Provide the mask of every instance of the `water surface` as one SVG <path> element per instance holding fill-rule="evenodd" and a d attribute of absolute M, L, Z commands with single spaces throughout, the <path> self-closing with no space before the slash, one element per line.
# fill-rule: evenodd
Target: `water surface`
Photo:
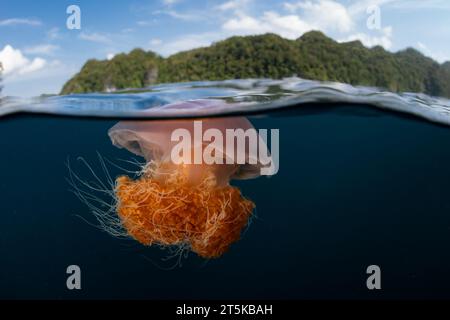
<path fill-rule="evenodd" d="M 154 299 L 225 298 L 328 299 L 363 298 L 450 298 L 450 250 L 450 136 L 447 100 L 412 94 L 397 95 L 368 89 L 326 83 L 311 89 L 313 82 L 291 79 L 286 81 L 252 80 L 209 83 L 162 85 L 137 93 L 80 95 L 44 98 L 26 102 L 8 97 L 3 110 L 4 119 L 0 119 L 1 170 L 0 177 L 0 258 L 0 298 L 143 298 Z M 181 101 L 198 99 L 223 100 L 236 112 L 247 115 L 255 128 L 280 129 L 280 170 L 274 177 L 232 182 L 257 204 L 256 218 L 238 242 L 221 259 L 206 261 L 191 255 L 172 271 L 163 269 L 174 264 L 163 261 L 167 253 L 157 248 L 144 247 L 133 241 L 116 239 L 94 227 L 96 222 L 89 210 L 70 191 L 66 162 L 71 161 L 73 168 L 83 174 L 83 166 L 76 158 L 82 157 L 91 163 L 96 171 L 101 172 L 96 153 L 114 161 L 130 158 L 130 154 L 111 145 L 106 131 L 118 121 L 107 117 L 171 117 L 174 109 L 167 107 Z M 365 286 L 367 265 L 378 264 L 382 271 L 382 291 L 368 291 Z M 82 291 L 66 290 L 66 266 L 78 264 L 82 270 Z M 175 110 L 176 116 L 225 115 L 231 110 Z M 7 117 L 8 112 L 20 112 L 21 117 Z M 113 177 L 121 174 L 120 169 L 111 167 Z M 52 114 L 76 116 L 53 118 Z M 51 114 L 38 118 L 35 112 Z"/>

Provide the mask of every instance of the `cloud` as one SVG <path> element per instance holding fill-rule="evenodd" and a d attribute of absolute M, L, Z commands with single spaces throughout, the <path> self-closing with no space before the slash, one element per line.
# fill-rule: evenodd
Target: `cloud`
<path fill-rule="evenodd" d="M 316 30 L 320 30 L 325 32 L 336 31 L 344 33 L 351 31 L 354 25 L 353 20 L 346 7 L 335 1 L 327 0 L 304 1 L 292 3 L 284 3 L 284 7 L 289 13 L 283 14 L 273 11 L 266 11 L 260 16 L 252 16 L 245 13 L 243 9 L 248 2 L 243 0 L 233 0 L 224 3 L 218 8 L 221 10 L 234 10 L 234 15 L 223 23 L 222 28 L 224 31 L 242 35 L 251 34 L 260 34 L 269 32 L 278 34 L 286 38 L 293 39 L 297 38 L 307 31 Z"/>
<path fill-rule="evenodd" d="M 360 1 L 355 1 L 350 5 L 348 9 L 349 13 L 353 16 L 357 16 L 362 14 L 366 14 L 368 8 L 371 7 L 375 6 L 379 7 L 388 5 L 392 3 L 396 3 L 404 1 L 402 0 L 358 0 Z M 406 0 L 409 2 L 412 0 Z"/>
<path fill-rule="evenodd" d="M 232 18 L 226 21 L 222 26 L 223 30 L 231 33 L 240 35 L 257 34 L 267 33 L 269 32 L 278 34 L 286 38 L 295 39 L 305 32 L 312 30 L 313 26 L 303 21 L 296 15 L 285 15 L 283 16 L 273 11 L 269 11 L 264 13 L 260 18 L 255 18 L 240 12 L 237 17 Z"/>
<path fill-rule="evenodd" d="M 199 21 L 206 20 L 209 18 L 211 18 L 209 14 L 202 11 L 192 10 L 194 11 L 185 11 L 181 12 L 174 9 L 176 3 L 177 4 L 183 0 L 162 0 L 164 5 L 163 10 L 156 10 L 152 11 L 152 15 L 165 15 L 170 17 L 174 19 L 186 21 Z M 144 20 L 138 25 L 146 25 L 151 24 Z M 155 20 L 152 21 L 155 23 Z"/>
<path fill-rule="evenodd" d="M 115 56 L 117 54 L 113 53 L 108 53 L 106 57 L 108 61 L 109 60 L 112 60 Z"/>
<path fill-rule="evenodd" d="M 408 10 L 450 10 L 450 2 L 447 0 L 429 0 L 425 1 L 421 0 L 391 0 L 392 4 L 390 7 L 393 9 Z M 389 0 L 384 0 L 387 1 Z"/>
<path fill-rule="evenodd" d="M 35 72 L 14 76 L 9 76 L 4 79 L 5 84 L 3 92 L 6 96 L 13 96 L 30 97 L 37 96 L 43 93 L 52 93 L 56 94 L 60 91 L 63 84 L 72 77 L 75 73 L 79 71 L 79 65 L 64 64 L 60 61 L 54 60 L 46 63 L 45 67 L 35 71 Z"/>
<path fill-rule="evenodd" d="M 59 33 L 59 28 L 55 27 L 47 31 L 47 37 L 52 40 L 55 40 L 61 38 L 60 31 Z"/>
<path fill-rule="evenodd" d="M 40 45 L 35 46 L 31 47 L 28 47 L 24 49 L 24 53 L 29 54 L 34 54 L 32 55 L 38 54 L 47 55 L 51 55 L 60 48 L 59 46 L 50 44 L 42 44 Z"/>
<path fill-rule="evenodd" d="M 343 41 L 361 40 L 367 46 L 381 45 L 387 49 L 392 48 L 392 27 L 387 26 L 378 30 L 370 30 L 370 34 L 356 30 L 358 21 L 367 19 L 367 6 L 375 4 L 387 4 L 395 0 L 367 0 L 359 2 L 354 2 L 353 5 L 347 7 L 336 1 L 332 0 L 311 0 L 305 1 L 287 2 L 283 4 L 284 13 L 273 11 L 266 11 L 259 15 L 250 15 L 246 13 L 244 8 L 249 2 L 249 0 L 231 0 L 220 5 L 218 9 L 224 11 L 232 11 L 232 15 L 226 18 L 222 26 L 224 36 L 235 35 L 233 34 L 244 35 L 269 33 L 274 33 L 289 39 L 296 39 L 306 32 L 313 30 L 318 30 Z"/>
<path fill-rule="evenodd" d="M 245 14 L 238 14 L 238 16 L 230 19 L 223 24 L 222 27 L 224 30 L 246 34 L 247 33 L 262 33 L 267 32 L 263 26 L 263 22 L 259 20 Z"/>
<path fill-rule="evenodd" d="M 24 56 L 19 49 L 15 49 L 10 45 L 6 45 L 0 52 L 0 61 L 2 62 L 4 69 L 4 74 L 6 78 L 11 76 L 22 75 L 32 73 L 45 67 L 47 63 L 44 59 L 37 57 L 31 60 Z"/>
<path fill-rule="evenodd" d="M 370 35 L 366 33 L 360 33 L 352 34 L 345 39 L 337 40 L 340 42 L 345 42 L 357 40 L 361 41 L 365 46 L 370 47 L 379 45 L 389 50 L 392 46 L 392 27 L 389 26 L 381 29 L 381 34 L 375 35 Z"/>
<path fill-rule="evenodd" d="M 171 17 L 175 19 L 187 21 L 197 21 L 201 20 L 205 18 L 204 15 L 197 12 L 195 13 L 181 13 L 177 11 L 173 10 L 158 10 L 153 12 L 154 15 L 166 15 Z"/>
<path fill-rule="evenodd" d="M 181 1 L 179 0 L 163 0 L 163 4 L 167 6 L 171 6 Z"/>
<path fill-rule="evenodd" d="M 83 40 L 99 43 L 110 43 L 111 41 L 107 35 L 99 33 L 87 33 L 83 32 L 79 34 L 79 38 Z"/>
<path fill-rule="evenodd" d="M 0 20 L 0 26 L 10 26 L 23 25 L 34 26 L 38 26 L 42 25 L 42 22 L 38 20 L 33 19 L 19 18 L 9 18 L 11 19 Z"/>
<path fill-rule="evenodd" d="M 415 46 L 418 49 L 423 53 L 428 56 L 432 58 L 440 63 L 443 63 L 447 61 L 450 61 L 450 56 L 444 53 L 439 51 L 437 52 L 435 52 L 422 42 L 419 41 Z"/>
<path fill-rule="evenodd" d="M 417 45 L 417 48 L 423 51 L 424 51 L 428 50 L 427 46 L 421 42 L 419 42 L 421 41 L 417 42 L 416 47 Z"/>
<path fill-rule="evenodd" d="M 150 45 L 153 46 L 160 46 L 158 45 L 162 44 L 162 40 L 157 38 L 152 39 L 150 41 Z"/>
<path fill-rule="evenodd" d="M 185 35 L 166 42 L 152 45 L 149 49 L 157 52 L 164 56 L 167 56 L 179 52 L 201 47 L 209 46 L 213 42 L 223 38 L 221 33 L 206 33 Z"/>
<path fill-rule="evenodd" d="M 236 35 L 247 35 L 273 33 L 289 39 L 297 39 L 305 33 L 312 30 L 319 30 L 341 42 L 359 40 L 367 46 L 380 45 L 387 49 L 393 48 L 392 26 L 385 26 L 381 29 L 371 30 L 367 29 L 366 23 L 367 17 L 367 7 L 371 5 L 385 5 L 404 0 L 348 0 L 346 7 L 338 0 L 288 0 L 269 10 L 259 11 L 254 6 L 256 0 L 226 0 L 214 6 L 206 13 L 202 11 L 178 12 L 169 7 L 156 11 L 149 11 L 154 15 L 166 15 L 176 19 L 188 21 L 205 21 L 211 23 L 219 23 L 219 29 L 192 34 L 180 34 L 163 42 L 159 39 L 153 39 L 148 42 L 148 49 L 155 51 L 165 56 L 199 47 L 208 46 L 212 43 Z M 156 19 L 139 21 L 136 25 L 147 26 L 156 24 Z M 94 37 L 90 35 L 90 40 L 105 41 L 104 37 Z"/>
<path fill-rule="evenodd" d="M 135 23 L 139 26 L 147 26 L 155 24 L 155 21 L 147 21 L 141 20 L 143 21 L 138 21 Z"/>
<path fill-rule="evenodd" d="M 233 10 L 243 10 L 250 1 L 251 0 L 232 0 L 222 3 L 221 5 L 217 6 L 217 9 L 224 11 Z"/>
<path fill-rule="evenodd" d="M 325 30 L 336 29 L 340 32 L 347 32 L 351 30 L 354 24 L 353 19 L 347 8 L 338 2 L 330 0 L 319 0 L 317 1 L 304 1 L 293 3 L 285 3 L 284 6 L 289 12 L 294 13 L 300 12 L 302 20 L 306 21 L 310 25 L 315 28 L 321 30 Z"/>
<path fill-rule="evenodd" d="M 213 42 L 235 35 L 248 35 L 270 33 L 274 33 L 289 39 L 296 39 L 306 32 L 313 30 L 319 30 L 324 32 L 344 41 L 360 40 L 367 46 L 381 45 L 387 49 L 392 46 L 392 27 L 386 27 L 380 30 L 372 30 L 367 34 L 356 29 L 356 18 L 361 18 L 367 12 L 355 10 L 351 13 L 349 8 L 333 0 L 319 0 L 299 1 L 284 3 L 283 7 L 285 11 L 278 12 L 274 10 L 265 11 L 258 15 L 253 15 L 246 13 L 246 9 L 252 0 L 229 0 L 214 8 L 221 12 L 222 22 L 220 31 L 184 35 L 168 41 L 164 41 L 164 45 L 154 44 L 151 49 L 155 50 L 163 55 L 168 55 L 178 52 L 209 45 Z M 373 0 L 379 3 L 390 0 Z"/>

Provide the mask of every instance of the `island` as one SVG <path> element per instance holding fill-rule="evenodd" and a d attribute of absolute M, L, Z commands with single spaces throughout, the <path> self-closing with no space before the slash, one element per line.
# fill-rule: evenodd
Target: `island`
<path fill-rule="evenodd" d="M 295 76 L 307 79 L 325 81 L 333 81 L 355 85 L 379 87 L 394 92 L 411 92 L 424 93 L 434 96 L 450 97 L 450 61 L 441 64 L 411 48 L 392 53 L 379 46 L 367 48 L 359 41 L 339 43 L 318 31 L 311 31 L 294 40 L 285 39 L 275 34 L 269 34 L 250 36 L 236 36 L 214 43 L 210 46 L 177 53 L 171 56 L 164 58 L 154 52 L 137 49 L 114 56 L 111 60 L 88 60 L 80 71 L 64 85 L 61 94 L 100 92 L 108 92 L 130 88 L 143 88 L 153 84 L 194 81 L 257 78 L 267 78 L 278 79 Z"/>

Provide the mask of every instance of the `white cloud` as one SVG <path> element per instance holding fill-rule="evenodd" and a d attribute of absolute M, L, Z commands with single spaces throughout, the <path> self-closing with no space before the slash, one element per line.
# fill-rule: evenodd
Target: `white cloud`
<path fill-rule="evenodd" d="M 149 21 L 141 20 L 143 21 L 138 21 L 135 23 L 139 26 L 148 26 L 153 25 L 157 22 L 155 20 Z"/>
<path fill-rule="evenodd" d="M 106 57 L 108 61 L 109 60 L 112 60 L 115 56 L 117 54 L 113 53 L 108 53 Z"/>
<path fill-rule="evenodd" d="M 252 17 L 245 14 L 239 14 L 238 16 L 230 19 L 223 24 L 222 28 L 228 31 L 243 33 L 254 33 L 267 32 L 262 29 L 262 22 Z"/>
<path fill-rule="evenodd" d="M 197 12 L 195 13 L 188 13 L 190 12 L 183 13 L 173 10 L 158 10 L 153 12 L 154 15 L 167 15 L 175 19 L 187 21 L 197 21 L 201 20 L 205 18 L 204 15 L 201 14 Z"/>
<path fill-rule="evenodd" d="M 181 1 L 179 0 L 163 0 L 163 4 L 167 6 L 170 6 L 175 4 Z"/>
<path fill-rule="evenodd" d="M 202 34 L 189 34 L 170 41 L 165 41 L 163 46 L 157 43 L 150 48 L 164 55 L 168 55 L 178 52 L 209 45 L 213 42 L 235 35 L 248 35 L 270 33 L 274 33 L 289 39 L 296 39 L 306 32 L 313 30 L 320 30 L 327 34 L 331 34 L 343 41 L 361 40 L 367 46 L 381 45 L 389 49 L 392 45 L 392 27 L 386 27 L 380 30 L 373 30 L 368 34 L 356 30 L 356 15 L 366 14 L 366 12 L 350 13 L 349 9 L 336 1 L 330 0 L 320 0 L 298 1 L 283 4 L 286 12 L 282 13 L 273 10 L 263 12 L 260 16 L 246 14 L 246 7 L 252 0 L 230 0 L 216 7 L 224 17 L 221 30 L 217 32 L 206 32 Z M 373 0 L 380 2 L 390 0 Z"/>
<path fill-rule="evenodd" d="M 162 44 L 162 40 L 157 38 L 152 39 L 150 41 L 150 45 L 153 46 L 160 46 L 158 45 Z"/>
<path fill-rule="evenodd" d="M 353 16 L 357 16 L 362 14 L 366 14 L 368 8 L 371 7 L 375 6 L 379 7 L 391 4 L 392 3 L 397 3 L 402 1 L 404 0 L 357 0 L 359 1 L 354 1 L 349 7 L 348 9 L 349 13 Z M 412 0 L 406 0 L 409 2 Z M 424 0 L 419 0 L 422 1 Z"/>
<path fill-rule="evenodd" d="M 378 45 L 382 46 L 386 49 L 390 49 L 392 46 L 392 27 L 389 26 L 381 29 L 381 33 L 376 35 L 370 35 L 366 33 L 356 33 L 351 35 L 346 38 L 338 41 L 340 42 L 344 42 L 357 40 L 361 41 L 364 45 L 368 47 L 372 47 Z"/>
<path fill-rule="evenodd" d="M 34 26 L 38 26 L 42 25 L 42 22 L 38 20 L 33 19 L 19 18 L 9 18 L 11 19 L 0 20 L 0 26 L 10 26 L 23 25 Z"/>
<path fill-rule="evenodd" d="M 428 1 L 420 0 L 390 0 L 392 1 L 384 0 L 390 2 L 394 2 L 390 7 L 394 9 L 398 9 L 403 10 L 407 9 L 412 10 L 450 10 L 450 2 L 447 0 L 426 0 Z"/>
<path fill-rule="evenodd" d="M 269 32 L 278 34 L 286 38 L 295 39 L 305 32 L 313 29 L 313 26 L 303 21 L 296 15 L 286 15 L 282 16 L 277 13 L 272 11 L 264 12 L 263 17 L 255 18 L 245 14 L 241 13 L 225 22 L 222 27 L 225 31 L 240 35 L 253 34 L 260 34 Z"/>
<path fill-rule="evenodd" d="M 424 51 L 428 50 L 427 46 L 421 42 L 419 41 L 416 46 L 421 50 Z"/>
<path fill-rule="evenodd" d="M 111 41 L 107 35 L 99 33 L 87 33 L 83 32 L 79 34 L 79 38 L 83 40 L 100 43 L 110 43 Z"/>
<path fill-rule="evenodd" d="M 8 96 L 13 96 L 30 97 L 37 96 L 43 93 L 52 93 L 56 94 L 60 92 L 62 85 L 68 80 L 77 72 L 79 71 L 80 65 L 71 65 L 64 64 L 57 60 L 53 61 L 48 61 L 44 67 L 34 72 L 25 74 L 18 76 L 5 77 L 3 93 Z"/>
<path fill-rule="evenodd" d="M 330 0 L 318 0 L 314 1 L 304 1 L 293 3 L 285 3 L 284 7 L 292 13 L 300 12 L 302 19 L 315 28 L 321 30 L 325 30 L 336 29 L 340 32 L 347 32 L 351 30 L 353 26 L 353 20 L 347 8 L 338 2 Z"/>
<path fill-rule="evenodd" d="M 51 55 L 57 50 L 60 48 L 59 46 L 50 44 L 40 44 L 42 45 L 37 45 L 32 47 L 28 47 L 24 49 L 24 53 L 28 54 L 32 54 L 34 55 L 38 54 L 47 55 Z"/>
<path fill-rule="evenodd" d="M 360 2 L 355 2 L 350 6 L 345 6 L 334 0 L 315 0 L 287 2 L 282 5 L 287 12 L 281 13 L 274 11 L 267 11 L 258 16 L 251 15 L 247 14 L 243 8 L 248 2 L 248 0 L 232 0 L 222 4 L 218 8 L 224 11 L 232 11 L 232 15 L 226 18 L 222 26 L 224 36 L 235 35 L 233 34 L 243 35 L 269 33 L 274 33 L 286 38 L 295 39 L 299 37 L 306 32 L 313 30 L 318 30 L 323 32 L 336 38 L 340 38 L 344 41 L 360 40 L 367 46 L 371 46 L 380 45 L 388 49 L 392 47 L 392 27 L 387 26 L 378 30 L 372 30 L 368 33 L 356 30 L 357 22 L 365 21 L 367 13 L 367 6 L 375 4 L 380 5 L 395 1 L 396 0 L 364 0 Z"/>
<path fill-rule="evenodd" d="M 287 38 L 292 39 L 297 38 L 307 31 L 316 30 L 320 30 L 325 32 L 336 31 L 343 33 L 351 31 L 354 26 L 353 20 L 346 7 L 335 1 L 329 0 L 322 0 L 306 1 L 291 3 L 284 3 L 284 7 L 289 13 L 284 15 L 274 11 L 266 11 L 262 15 L 257 17 L 246 14 L 242 9 L 247 3 L 247 1 L 240 0 L 234 0 L 224 3 L 218 8 L 222 10 L 234 10 L 234 15 L 223 23 L 222 29 L 228 32 L 241 35 L 252 34 L 258 34 L 270 32 L 275 33 Z"/>
<path fill-rule="evenodd" d="M 182 51 L 190 50 L 195 48 L 209 46 L 213 42 L 223 38 L 223 35 L 220 33 L 203 33 L 201 34 L 195 34 L 185 35 L 177 38 L 171 41 L 166 41 L 162 46 L 162 42 L 149 48 L 149 49 L 157 52 L 164 56 L 166 56 Z"/>
<path fill-rule="evenodd" d="M 223 3 L 217 7 L 218 9 L 223 11 L 232 10 L 240 10 L 244 9 L 246 5 L 251 1 L 249 0 L 232 0 Z"/>
<path fill-rule="evenodd" d="M 447 61 L 450 61 L 450 56 L 440 51 L 436 52 L 435 52 L 422 42 L 418 41 L 415 47 L 420 50 L 423 54 L 432 58 L 440 63 L 443 63 Z"/>
<path fill-rule="evenodd" d="M 44 59 L 37 57 L 31 60 L 25 57 L 19 49 L 14 49 L 11 45 L 6 45 L 0 52 L 0 60 L 3 64 L 4 72 L 5 77 L 9 77 L 18 75 L 22 75 L 34 72 L 41 69 L 45 67 L 47 63 Z"/>
<path fill-rule="evenodd" d="M 47 31 L 47 37 L 52 40 L 58 39 L 62 37 L 61 36 L 59 32 L 59 28 L 55 27 Z"/>

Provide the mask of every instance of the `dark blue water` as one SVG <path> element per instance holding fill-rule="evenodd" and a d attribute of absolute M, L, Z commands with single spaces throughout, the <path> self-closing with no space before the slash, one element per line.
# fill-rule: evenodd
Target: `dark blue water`
<path fill-rule="evenodd" d="M 170 266 L 174 263 L 161 260 L 168 254 L 155 247 L 146 248 L 133 241 L 116 239 L 90 225 L 87 221 L 96 223 L 91 213 L 69 190 L 67 160 L 77 169 L 77 157 L 82 156 L 100 171 L 96 152 L 109 159 L 129 159 L 130 154 L 111 145 L 107 131 L 117 121 L 25 116 L 0 120 L 0 177 L 0 298 L 49 298 L 56 299 L 79 298 L 144 298 L 148 299 L 229 298 L 290 298 L 450 298 L 450 249 L 450 128 L 376 109 L 366 110 L 340 105 L 346 107 L 309 113 L 286 112 L 249 118 L 256 128 L 280 128 L 280 171 L 275 177 L 235 182 L 244 194 L 256 203 L 258 216 L 243 236 L 222 258 L 206 262 L 193 254 L 182 261 L 182 266 L 167 271 L 155 265 Z M 382 290 L 369 292 L 366 287 L 366 267 L 372 264 L 380 265 L 382 273 Z M 82 291 L 66 290 L 66 267 L 73 264 L 80 265 L 82 272 Z"/>

